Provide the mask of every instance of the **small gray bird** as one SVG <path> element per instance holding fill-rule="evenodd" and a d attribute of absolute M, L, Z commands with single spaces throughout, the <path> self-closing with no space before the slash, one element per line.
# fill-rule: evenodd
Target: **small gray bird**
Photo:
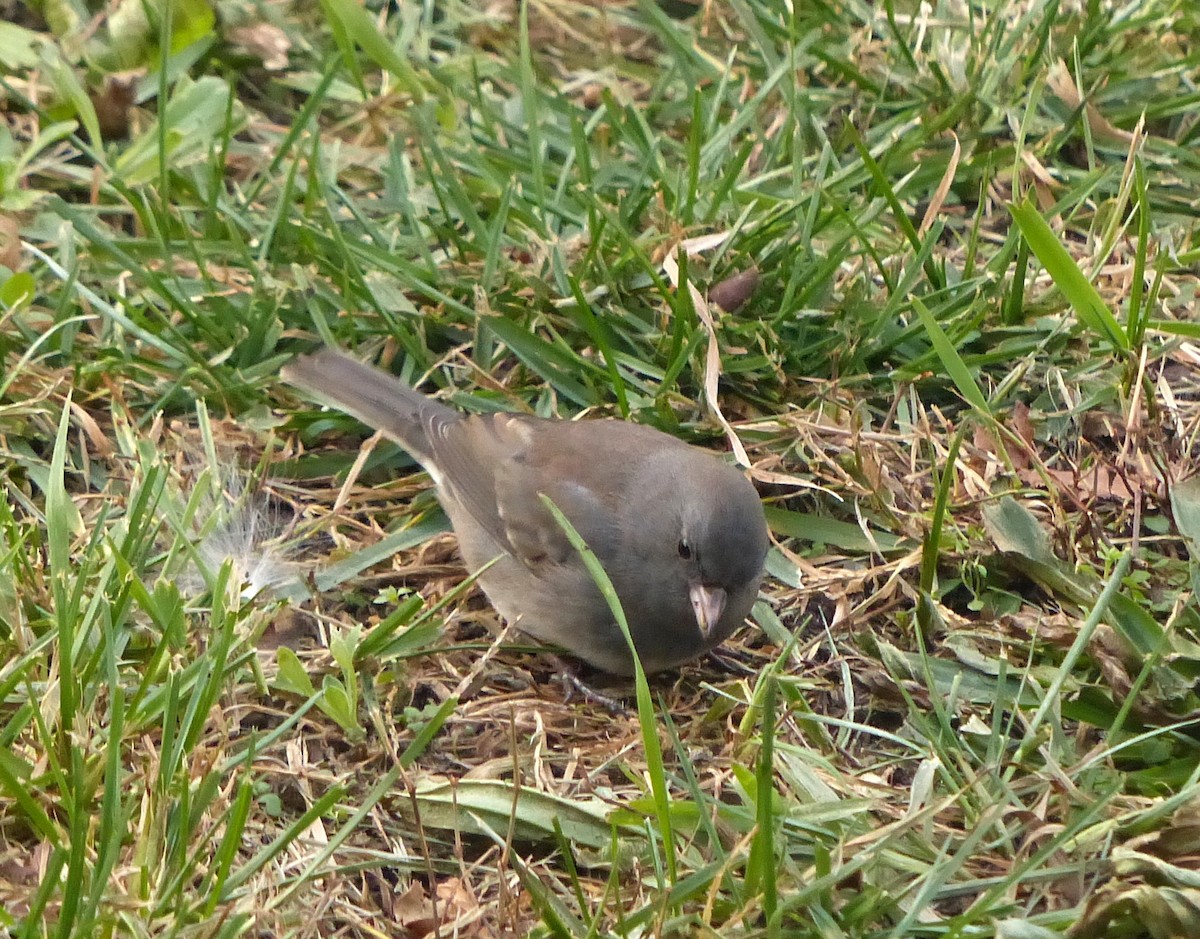
<path fill-rule="evenodd" d="M 540 498 L 544 493 L 568 518 L 598 558 L 616 589 L 644 669 L 649 673 L 680 665 L 718 645 L 743 623 L 756 599 L 769 540 L 764 512 L 754 487 L 740 472 L 714 455 L 652 428 L 616 420 L 566 421 L 503 413 L 466 416 L 415 391 L 391 375 L 330 349 L 296 359 L 283 368 L 282 378 L 392 437 L 428 470 L 454 528 L 465 564 L 474 571 L 497 559 L 478 579 L 497 612 L 537 640 L 559 646 L 597 668 L 619 675 L 632 675 L 633 664 L 627 643 L 579 555 Z"/>

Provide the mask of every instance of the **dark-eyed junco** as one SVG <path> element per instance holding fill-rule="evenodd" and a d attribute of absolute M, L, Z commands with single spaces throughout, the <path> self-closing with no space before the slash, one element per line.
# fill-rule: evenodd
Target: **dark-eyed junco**
<path fill-rule="evenodd" d="M 569 519 L 599 559 L 616 590 L 645 671 L 654 672 L 686 662 L 719 644 L 744 622 L 758 593 L 768 541 L 764 512 L 754 488 L 742 474 L 716 456 L 652 428 L 616 420 L 553 420 L 509 413 L 464 415 L 411 389 L 391 375 L 330 349 L 294 360 L 283 369 L 282 378 L 391 436 L 427 469 L 456 532 L 464 561 L 473 572 L 498 558 L 478 579 L 497 612 L 535 639 L 561 647 L 595 667 L 620 675 L 632 674 L 633 665 L 625 638 L 578 554 L 539 496 L 544 493 Z"/>

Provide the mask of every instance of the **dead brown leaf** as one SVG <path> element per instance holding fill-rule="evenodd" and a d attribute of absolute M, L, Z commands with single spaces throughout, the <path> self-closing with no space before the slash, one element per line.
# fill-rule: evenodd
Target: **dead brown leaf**
<path fill-rule="evenodd" d="M 291 42 L 286 33 L 274 25 L 262 21 L 249 25 L 234 27 L 226 31 L 225 36 L 232 45 L 248 55 L 258 59 L 267 71 L 280 71 L 288 66 L 288 56 L 291 46 Z"/>
<path fill-rule="evenodd" d="M 14 272 L 20 269 L 22 258 L 22 253 L 19 224 L 13 216 L 5 214 L 0 214 L 0 265 Z"/>

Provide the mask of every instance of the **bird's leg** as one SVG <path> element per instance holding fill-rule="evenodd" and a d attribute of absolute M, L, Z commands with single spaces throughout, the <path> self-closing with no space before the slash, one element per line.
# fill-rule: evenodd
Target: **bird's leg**
<path fill-rule="evenodd" d="M 628 708 L 623 697 L 615 697 L 600 690 L 580 677 L 579 666 L 557 655 L 551 656 L 560 665 L 560 676 L 564 689 L 564 699 L 569 701 L 577 694 L 590 703 L 597 704 L 615 714 L 627 714 Z"/>

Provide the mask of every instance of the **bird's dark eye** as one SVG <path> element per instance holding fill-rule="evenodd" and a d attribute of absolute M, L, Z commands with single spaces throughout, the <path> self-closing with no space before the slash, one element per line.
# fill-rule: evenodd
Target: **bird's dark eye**
<path fill-rule="evenodd" d="M 689 560 L 692 558 L 693 552 L 689 543 L 685 540 L 681 540 L 678 544 L 677 549 L 679 557 L 684 560 Z"/>

